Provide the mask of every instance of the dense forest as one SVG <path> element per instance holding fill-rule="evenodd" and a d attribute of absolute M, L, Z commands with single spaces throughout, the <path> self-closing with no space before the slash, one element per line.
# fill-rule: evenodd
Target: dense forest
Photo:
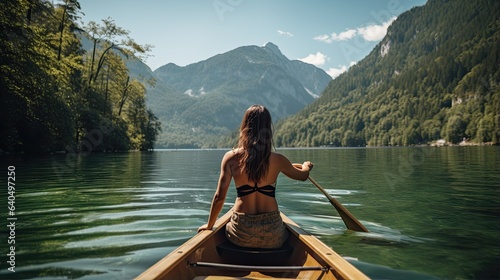
<path fill-rule="evenodd" d="M 0 152 L 17 152 L 40 153 L 61 151 L 84 152 L 130 150 L 145 150 L 152 149 L 160 129 L 160 123 L 152 111 L 147 109 L 145 99 L 147 81 L 131 77 L 126 66 L 127 59 L 147 54 L 151 46 L 138 44 L 128 36 L 128 32 L 116 25 L 112 19 L 104 19 L 102 23 L 90 22 L 85 26 L 80 26 L 76 23 L 81 13 L 78 0 L 57 1 L 57 6 L 42 0 L 5 0 L 0 5 L 0 108 Z M 81 40 L 85 38 L 93 44 L 91 50 L 83 50 Z"/>
<path fill-rule="evenodd" d="M 475 1 L 459 0 L 453 1 L 429 0 L 425 6 L 413 8 L 400 16 L 389 28 L 386 36 L 367 57 L 331 82 L 321 97 L 296 115 L 276 125 L 276 146 L 312 147 L 317 146 L 385 146 L 427 144 L 442 138 L 449 143 L 458 143 L 465 140 L 470 143 L 500 143 L 500 1 L 493 0 Z"/>

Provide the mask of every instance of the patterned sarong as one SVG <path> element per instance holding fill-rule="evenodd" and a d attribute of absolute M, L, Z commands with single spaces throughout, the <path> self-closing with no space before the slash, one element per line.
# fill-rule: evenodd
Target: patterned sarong
<path fill-rule="evenodd" d="M 287 239 L 289 234 L 280 216 L 280 210 L 266 213 L 254 215 L 236 212 L 233 212 L 231 219 L 226 226 L 226 235 L 231 242 L 241 247 L 256 248 L 278 248 L 282 246 Z"/>

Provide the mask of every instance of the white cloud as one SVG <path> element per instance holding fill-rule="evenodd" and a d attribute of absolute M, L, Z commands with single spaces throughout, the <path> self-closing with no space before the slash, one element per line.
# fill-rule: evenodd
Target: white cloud
<path fill-rule="evenodd" d="M 278 30 L 276 31 L 281 35 L 289 37 L 293 37 L 294 35 L 291 33 L 286 31 Z"/>
<path fill-rule="evenodd" d="M 397 17 L 393 17 L 393 18 L 386 22 L 381 25 L 370 25 L 365 27 L 361 27 L 357 29 L 357 33 L 363 37 L 366 41 L 379 41 L 383 39 L 387 32 L 387 30 L 390 25 L 396 18 Z"/>
<path fill-rule="evenodd" d="M 350 29 L 345 31 L 337 35 L 336 33 L 332 33 L 331 38 L 335 41 L 345 41 L 353 38 L 356 34 L 356 30 L 354 29 Z"/>
<path fill-rule="evenodd" d="M 310 54 L 307 56 L 303 58 L 302 58 L 297 59 L 306 63 L 312 64 L 316 66 L 324 65 L 328 57 L 320 52 L 315 53 L 317 54 Z"/>
<path fill-rule="evenodd" d="M 327 43 L 331 43 L 334 42 L 330 39 L 329 35 L 320 35 L 315 37 L 312 39 L 319 41 Z"/>
<path fill-rule="evenodd" d="M 326 71 L 333 79 L 337 77 L 341 74 L 348 70 L 347 66 L 344 65 L 340 66 L 339 64 L 340 68 L 330 68 Z"/>
<path fill-rule="evenodd" d="M 356 29 L 348 29 L 338 34 L 334 32 L 330 35 L 320 35 L 313 38 L 315 40 L 327 43 L 331 43 L 335 41 L 346 41 L 351 39 L 357 36 L 361 36 L 364 40 L 369 41 L 378 41 L 383 39 L 387 32 L 388 28 L 397 17 L 392 17 L 389 21 L 385 22 L 380 25 L 374 24 L 364 27 L 360 27 Z"/>
<path fill-rule="evenodd" d="M 345 41 L 351 39 L 355 36 L 356 36 L 357 31 L 354 29 L 349 29 L 345 31 L 338 34 L 337 33 L 333 33 L 330 35 L 320 35 L 313 38 L 314 40 L 321 41 L 327 43 L 331 43 L 334 41 Z"/>

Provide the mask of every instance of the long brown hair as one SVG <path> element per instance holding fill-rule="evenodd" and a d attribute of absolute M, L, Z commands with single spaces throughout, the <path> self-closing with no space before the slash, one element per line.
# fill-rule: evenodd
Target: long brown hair
<path fill-rule="evenodd" d="M 273 136 L 272 127 L 272 121 L 270 113 L 263 105 L 252 105 L 246 112 L 241 123 L 238 147 L 242 151 L 239 155 L 239 165 L 242 173 L 246 174 L 249 180 L 258 183 L 262 177 L 266 175 L 269 165 L 269 158 L 271 154 L 273 144 L 272 140 Z"/>

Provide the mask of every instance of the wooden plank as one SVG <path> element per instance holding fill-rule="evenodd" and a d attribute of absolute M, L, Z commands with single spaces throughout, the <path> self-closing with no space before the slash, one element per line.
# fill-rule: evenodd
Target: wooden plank
<path fill-rule="evenodd" d="M 231 217 L 232 212 L 228 211 L 227 213 L 217 220 L 214 226 L 214 230 L 206 230 L 199 233 L 148 269 L 136 278 L 136 280 L 148 280 L 161 279 L 175 268 L 181 266 L 188 265 L 186 261 L 187 257 L 195 252 L 199 248 L 201 244 L 212 238 L 219 230 L 224 230 L 223 227 Z M 186 262 L 185 264 L 181 262 Z"/>
<path fill-rule="evenodd" d="M 310 254 L 323 266 L 322 260 L 327 264 L 338 279 L 357 279 L 361 280 L 365 279 L 368 280 L 369 278 L 351 264 L 344 259 L 332 249 L 315 237 L 311 235 L 301 228 L 289 218 L 282 214 L 282 218 L 285 223 L 291 232 L 296 235 L 299 240 L 305 244 L 305 246 L 311 249 Z"/>
<path fill-rule="evenodd" d="M 255 276 L 247 277 L 239 277 L 219 276 L 198 276 L 193 279 L 194 280 L 256 280 L 269 279 L 269 277 L 258 277 L 260 276 L 253 277 Z M 293 280 L 296 278 L 273 278 L 271 279 L 282 280 Z"/>
<path fill-rule="evenodd" d="M 327 271 L 329 269 L 324 267 L 318 266 L 271 266 L 267 265 L 263 266 L 256 266 L 240 265 L 226 264 L 216 263 L 202 262 L 198 262 L 190 265 L 192 266 L 203 267 L 209 267 L 228 270 L 244 271 L 277 272 L 295 271 L 316 270 L 323 270 Z"/>

